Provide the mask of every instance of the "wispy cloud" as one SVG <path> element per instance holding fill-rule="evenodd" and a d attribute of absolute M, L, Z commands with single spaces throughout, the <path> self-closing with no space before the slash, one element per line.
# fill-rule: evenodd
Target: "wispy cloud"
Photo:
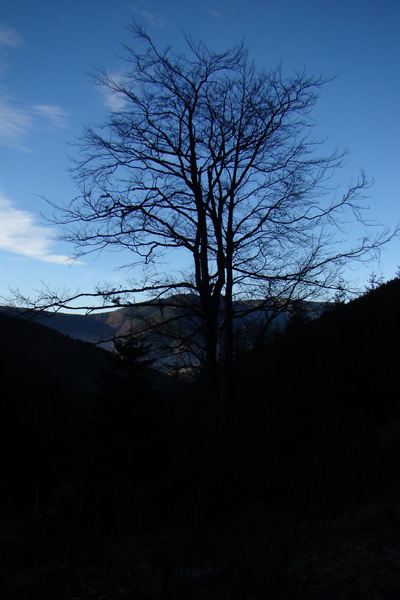
<path fill-rule="evenodd" d="M 32 107 L 35 114 L 45 119 L 52 126 L 61 128 L 66 127 L 67 121 L 67 112 L 62 108 L 58 106 L 54 105 L 38 105 Z"/>
<path fill-rule="evenodd" d="M 8 91 L 7 86 L 1 83 L 0 88 L 0 145 L 29 152 L 28 139 L 30 134 L 44 127 L 58 128 L 67 126 L 67 113 L 62 107 L 46 103 L 29 106 L 15 98 L 13 94 Z M 17 31 L 0 23 L 0 74 L 3 80 L 9 64 L 7 50 L 16 48 L 23 44 L 23 40 Z"/>
<path fill-rule="evenodd" d="M 9 51 L 15 49 L 23 44 L 23 40 L 17 31 L 4 25 L 3 23 L 0 23 L 0 75 L 4 74 L 7 70 L 8 65 L 7 58 Z"/>
<path fill-rule="evenodd" d="M 28 149 L 25 143 L 25 140 L 32 129 L 33 125 L 32 115 L 25 109 L 14 106 L 11 100 L 4 97 L 0 99 L 0 145 L 27 151 Z"/>
<path fill-rule="evenodd" d="M 112 111 L 118 112 L 124 108 L 127 102 L 126 96 L 123 94 L 113 90 L 106 86 L 103 86 L 99 88 L 103 96 L 106 107 Z M 123 74 L 119 73 L 110 74 L 110 79 L 117 85 L 124 85 L 124 78 Z"/>
<path fill-rule="evenodd" d="M 166 25 L 167 21 L 163 18 L 153 12 L 150 11 L 145 8 L 141 8 L 136 5 L 131 5 L 131 11 L 138 15 L 146 21 L 151 25 L 161 27 Z"/>
<path fill-rule="evenodd" d="M 55 105 L 37 105 L 32 107 L 18 106 L 15 99 L 3 93 L 3 98 L 0 98 L 0 146 L 5 146 L 20 150 L 29 151 L 29 147 L 27 141 L 30 133 L 43 127 L 60 128 L 66 127 L 67 123 L 67 113 L 63 108 Z"/>
<path fill-rule="evenodd" d="M 22 45 L 23 41 L 21 37 L 16 30 L 8 27 L 1 23 L 0 24 L 0 45 L 3 46 L 15 48 Z"/>
<path fill-rule="evenodd" d="M 70 257 L 63 255 L 52 254 L 51 251 L 54 241 L 49 238 L 55 232 L 50 228 L 44 227 L 37 224 L 35 215 L 26 211 L 15 208 L 10 200 L 0 193 L 0 249 L 19 255 L 44 262 L 60 264 L 66 264 L 71 263 Z"/>
<path fill-rule="evenodd" d="M 211 9 L 208 9 L 208 13 L 212 16 L 219 19 L 223 19 L 223 17 L 220 13 L 215 10 Z"/>

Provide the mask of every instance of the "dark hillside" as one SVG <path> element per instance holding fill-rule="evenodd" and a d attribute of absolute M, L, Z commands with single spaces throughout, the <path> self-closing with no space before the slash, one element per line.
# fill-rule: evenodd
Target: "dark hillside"
<path fill-rule="evenodd" d="M 10 329 L 10 342 L 0 344 L 5 392 L 2 407 L 2 441 L 8 444 L 2 471 L 7 490 L 0 499 L 8 535 L 10 573 L 3 576 L 6 599 L 56 597 L 64 600 L 89 597 L 110 599 L 147 598 L 250 600 L 396 600 L 400 595 L 400 476 L 400 407 L 398 389 L 400 318 L 400 280 L 394 280 L 345 305 L 339 304 L 314 321 L 298 312 L 283 332 L 275 331 L 261 349 L 241 351 L 237 358 L 234 392 L 224 432 L 214 444 L 205 444 L 207 414 L 201 380 L 159 379 L 156 387 L 142 346 L 135 339 L 121 342 L 120 351 L 101 372 L 89 427 L 75 375 L 67 385 L 64 367 L 83 374 L 86 351 L 61 337 L 48 342 L 52 349 L 46 350 L 40 330 L 28 324 L 24 333 Z M 49 517 L 35 507 L 36 489 Z M 16 526 L 4 516 L 12 513 Z"/>
<path fill-rule="evenodd" d="M 40 493 L 59 483 L 76 468 L 85 438 L 85 415 L 90 396 L 96 388 L 96 381 L 106 360 L 104 351 L 68 337 L 37 323 L 0 313 L 0 362 L 1 384 L 0 425 L 2 486 L 0 492 L 0 502 L 12 505 L 34 501 L 35 491 L 40 486 Z"/>
<path fill-rule="evenodd" d="M 320 319 L 314 322 L 301 324 L 290 329 L 277 347 L 278 353 L 274 363 L 278 369 L 292 372 L 291 379 L 297 388 L 301 398 L 301 390 L 308 393 L 310 403 L 318 411 L 318 405 L 322 411 L 326 405 L 336 406 L 338 411 L 358 411 L 360 418 L 367 418 L 385 420 L 400 416 L 400 407 L 397 400 L 398 370 L 400 355 L 400 280 L 396 279 L 345 305 L 340 305 L 322 315 Z"/>
<path fill-rule="evenodd" d="M 5 354 L 9 353 L 16 354 L 20 360 L 30 364 L 41 365 L 49 371 L 70 378 L 74 386 L 78 388 L 86 388 L 91 387 L 100 367 L 105 361 L 105 355 L 104 351 L 90 344 L 63 334 L 54 329 L 38 323 L 32 320 L 8 315 L 0 312 L 0 351 Z"/>
<path fill-rule="evenodd" d="M 250 402 L 242 390 L 241 417 L 248 418 L 248 426 L 240 428 L 252 452 L 257 448 L 258 456 L 273 463 L 279 483 L 272 491 L 265 471 L 265 502 L 275 501 L 293 505 L 293 497 L 303 498 L 301 509 L 336 513 L 369 501 L 378 496 L 382 499 L 400 499 L 400 484 L 396 465 L 400 459 L 400 406 L 398 388 L 398 372 L 400 361 L 400 280 L 396 279 L 345 305 L 340 305 L 324 313 L 317 321 L 289 324 L 285 332 L 274 337 L 266 351 L 252 357 L 245 373 L 244 387 L 251 384 L 253 392 Z M 251 455 L 246 460 L 257 463 L 257 456 Z"/>

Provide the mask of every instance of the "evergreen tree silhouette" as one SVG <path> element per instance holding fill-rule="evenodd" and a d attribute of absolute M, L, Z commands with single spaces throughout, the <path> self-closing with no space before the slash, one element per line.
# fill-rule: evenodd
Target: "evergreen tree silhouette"
<path fill-rule="evenodd" d="M 160 409 L 160 394 L 155 390 L 153 381 L 154 375 L 150 367 L 152 360 L 148 358 L 148 348 L 138 339 L 130 333 L 125 336 L 114 340 L 114 352 L 110 354 L 108 368 L 103 371 L 98 387 L 99 391 L 95 399 L 95 405 L 92 417 L 93 431 L 93 447 L 96 465 L 107 477 L 127 479 L 140 477 L 149 467 L 144 448 L 147 440 L 158 436 L 161 428 Z"/>

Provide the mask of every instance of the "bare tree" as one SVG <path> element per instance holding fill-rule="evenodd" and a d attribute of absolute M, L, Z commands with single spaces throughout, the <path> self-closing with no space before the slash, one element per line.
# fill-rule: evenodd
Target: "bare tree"
<path fill-rule="evenodd" d="M 349 216 L 360 221 L 367 181 L 364 174 L 343 193 L 328 188 L 331 175 L 342 164 L 343 154 L 318 155 L 319 146 L 309 136 L 313 123 L 310 113 L 326 80 L 307 76 L 303 71 L 285 79 L 280 68 L 272 71 L 257 70 L 243 44 L 218 54 L 186 37 L 187 55 L 157 47 L 146 31 L 135 23 L 131 29 L 134 41 L 125 47 L 126 73 L 117 80 L 101 70 L 95 73 L 96 83 L 118 97 L 119 109 L 111 111 L 102 126 L 86 128 L 79 144 L 79 155 L 72 172 L 81 194 L 65 206 L 57 207 L 52 221 L 63 226 L 63 239 L 75 244 L 77 255 L 114 248 L 130 250 L 136 279 L 125 287 L 98 289 L 90 295 L 103 297 L 104 306 L 127 306 L 140 293 L 151 293 L 151 302 L 159 302 L 161 311 L 168 306 L 184 307 L 183 317 L 195 319 L 191 350 L 204 365 L 211 386 L 223 381 L 222 387 L 230 382 L 234 348 L 235 319 L 249 317 L 265 309 L 283 310 L 289 301 L 333 290 L 342 285 L 341 268 L 350 260 L 359 260 L 380 247 L 388 235 L 362 238 L 355 247 L 345 248 L 336 241 L 335 232 Z M 165 271 L 163 259 L 170 252 L 188 260 L 188 268 Z M 50 305 L 65 306 L 68 299 L 50 295 Z M 143 279 L 136 276 L 141 266 Z"/>

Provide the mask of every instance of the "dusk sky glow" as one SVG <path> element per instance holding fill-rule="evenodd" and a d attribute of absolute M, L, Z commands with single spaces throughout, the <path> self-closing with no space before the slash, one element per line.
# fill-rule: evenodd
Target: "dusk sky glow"
<path fill-rule="evenodd" d="M 400 217 L 400 188 L 398 180 L 400 157 L 400 8 L 399 0 L 337 0 L 329 2 L 321 0 L 174 0 L 167 2 L 159 0 L 1 0 L 0 17 L 0 295 L 9 295 L 9 288 L 19 287 L 26 294 L 34 293 L 43 283 L 56 288 L 91 291 L 97 283 L 123 281 L 124 273 L 115 268 L 130 260 L 123 253 L 107 252 L 97 257 L 89 255 L 74 263 L 69 260 L 74 248 L 55 240 L 58 230 L 46 224 L 41 214 L 49 210 L 44 197 L 58 203 L 67 202 L 77 194 L 68 171 L 71 165 L 68 157 L 77 152 L 72 143 L 81 133 L 84 124 L 101 122 L 113 101 L 94 85 L 87 73 L 95 67 L 102 67 L 116 77 L 123 69 L 121 44 L 129 41 L 128 25 L 133 17 L 145 26 L 157 44 L 184 49 L 184 32 L 219 52 L 245 39 L 258 68 L 274 68 L 281 62 L 284 74 L 303 69 L 309 74 L 334 78 L 324 88 L 313 115 L 316 121 L 313 138 L 324 140 L 324 153 L 337 149 L 349 149 L 346 165 L 337 175 L 336 183 L 346 185 L 363 169 L 374 184 L 369 191 L 369 217 L 394 228 Z M 372 270 L 388 279 L 394 277 L 400 262 L 400 239 L 395 239 L 383 251 L 380 263 L 348 274 L 363 286 Z M 359 231 L 350 227 L 347 235 L 358 235 Z"/>

